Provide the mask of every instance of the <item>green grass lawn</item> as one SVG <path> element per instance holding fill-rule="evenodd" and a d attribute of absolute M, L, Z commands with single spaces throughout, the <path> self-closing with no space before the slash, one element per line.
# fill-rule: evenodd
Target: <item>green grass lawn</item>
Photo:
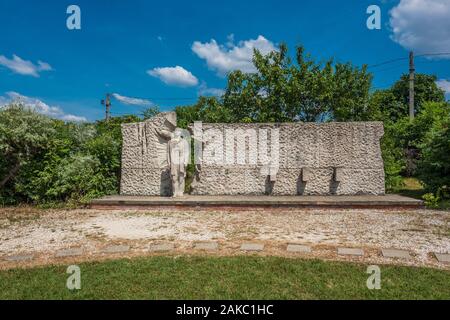
<path fill-rule="evenodd" d="M 81 272 L 81 290 L 69 291 L 66 287 L 66 266 L 57 266 L 29 269 L 18 269 L 0 272 L 0 299 L 6 299 L 450 299 L 450 272 L 432 269 L 390 266 L 381 266 L 381 290 L 370 290 L 365 286 L 368 276 L 365 265 L 337 262 L 327 262 L 316 260 L 290 259 L 274 257 L 152 257 L 129 260 L 125 259 L 113 261 L 80 264 Z"/>

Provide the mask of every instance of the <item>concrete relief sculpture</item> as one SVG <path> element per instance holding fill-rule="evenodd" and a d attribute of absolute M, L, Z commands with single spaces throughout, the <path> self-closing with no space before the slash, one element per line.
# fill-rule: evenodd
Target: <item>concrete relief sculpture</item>
<path fill-rule="evenodd" d="M 184 195 L 186 172 L 187 165 L 189 164 L 190 158 L 190 145 L 187 140 L 189 136 L 185 135 L 185 131 L 177 128 L 168 143 L 168 162 L 170 166 L 170 171 L 172 183 L 172 187 L 173 197 L 180 197 Z"/>
<path fill-rule="evenodd" d="M 352 195 L 363 194 L 380 195 L 384 194 L 384 167 L 381 155 L 380 140 L 383 135 L 383 124 L 379 122 L 319 123 L 249 124 L 203 124 L 198 122 L 190 126 L 194 143 L 194 162 L 196 170 L 196 177 L 191 186 L 191 194 L 202 195 Z M 183 196 L 186 176 L 186 168 L 190 160 L 190 132 L 176 128 L 176 113 L 162 113 L 151 119 L 141 123 L 122 125 L 123 140 L 121 195 Z"/>
<path fill-rule="evenodd" d="M 121 183 L 120 192 L 125 195 L 157 195 L 168 196 L 172 195 L 172 190 L 169 166 L 167 159 L 167 139 L 159 132 L 170 133 L 176 129 L 176 113 L 162 113 L 144 122 L 127 124 L 122 125 L 123 144 L 122 149 Z"/>

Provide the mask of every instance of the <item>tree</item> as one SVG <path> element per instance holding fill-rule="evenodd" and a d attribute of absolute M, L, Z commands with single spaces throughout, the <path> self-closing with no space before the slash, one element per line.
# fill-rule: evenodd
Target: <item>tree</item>
<path fill-rule="evenodd" d="M 150 119 L 151 118 L 155 116 L 159 113 L 160 113 L 160 110 L 158 106 L 153 106 L 145 109 L 141 112 L 141 114 L 144 120 Z"/>
<path fill-rule="evenodd" d="M 221 102 L 215 97 L 200 97 L 197 103 L 193 105 L 185 106 L 179 106 L 175 108 L 177 116 L 177 126 L 182 128 L 186 128 L 195 121 L 202 121 L 208 123 L 218 123 L 222 122 L 227 123 L 232 122 L 232 117 L 229 110 L 225 108 Z"/>
<path fill-rule="evenodd" d="M 367 119 L 370 113 L 368 102 L 372 76 L 367 71 L 365 66 L 361 68 L 355 67 L 350 64 L 334 63 L 331 58 L 323 63 L 317 62 L 308 55 L 304 55 L 304 47 L 297 47 L 296 63 L 291 62 L 286 45 L 281 44 L 278 51 L 274 51 L 266 55 L 262 55 L 259 51 L 255 50 L 253 60 L 257 73 L 244 73 L 240 71 L 235 71 L 229 74 L 227 86 L 223 99 L 223 105 L 235 122 L 271 122 L 304 121 L 311 122 L 332 120 L 341 121 Z"/>
<path fill-rule="evenodd" d="M 399 101 L 392 91 L 393 90 L 387 89 L 389 90 L 377 90 L 372 93 L 369 104 L 372 112 L 371 117 L 374 120 L 394 122 L 405 116 L 404 113 L 406 106 L 400 101 Z"/>
<path fill-rule="evenodd" d="M 437 76 L 433 75 L 421 74 L 416 74 L 415 77 L 414 87 L 415 95 L 415 114 L 420 113 L 422 107 L 425 102 L 445 102 L 445 92 L 436 85 Z M 396 100 L 402 103 L 402 109 L 398 110 L 400 116 L 405 116 L 409 114 L 409 75 L 404 74 L 390 89 Z"/>
<path fill-rule="evenodd" d="M 449 193 L 450 183 L 450 112 L 447 116 L 436 122 L 434 124 L 430 131 L 426 135 L 422 146 L 422 157 L 418 164 L 418 175 L 429 191 L 436 193 L 441 197 L 450 197 Z"/>
<path fill-rule="evenodd" d="M 14 180 L 20 169 L 27 164 L 38 160 L 49 146 L 51 139 L 55 134 L 53 126 L 54 121 L 47 117 L 37 113 L 30 109 L 20 104 L 14 104 L 0 109 L 0 157 L 2 160 L 0 162 L 0 190 L 4 188 L 6 184 Z"/>

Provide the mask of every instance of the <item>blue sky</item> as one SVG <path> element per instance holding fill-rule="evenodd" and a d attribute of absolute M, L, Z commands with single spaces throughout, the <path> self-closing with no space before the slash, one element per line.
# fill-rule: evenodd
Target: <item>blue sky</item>
<path fill-rule="evenodd" d="M 171 110 L 174 106 L 194 103 L 199 94 L 218 94 L 226 85 L 225 73 L 238 68 L 251 71 L 249 52 L 254 46 L 264 51 L 276 48 L 281 41 L 287 43 L 293 54 L 296 44 L 302 43 L 313 56 L 322 59 L 333 57 L 338 61 L 372 65 L 396 58 L 406 58 L 410 49 L 420 53 L 433 53 L 450 52 L 450 0 L 399 0 L 287 1 L 283 0 L 237 1 L 142 1 L 97 0 L 45 1 L 1 0 L 0 8 L 0 105 L 19 98 L 43 112 L 65 120 L 87 119 L 92 120 L 104 118 L 104 108 L 99 103 L 106 92 L 115 93 L 112 110 L 113 114 L 138 113 L 144 105 L 157 104 L 164 110 Z M 450 54 L 431 58 L 417 57 L 417 72 L 436 74 L 440 80 L 439 84 L 450 92 Z M 375 88 L 389 87 L 404 72 L 408 70 L 407 59 L 372 68 Z M 381 7 L 381 30 L 370 30 L 366 27 L 367 7 L 373 3 Z M 74 4 L 81 8 L 81 30 L 70 30 L 66 27 L 67 7 Z"/>

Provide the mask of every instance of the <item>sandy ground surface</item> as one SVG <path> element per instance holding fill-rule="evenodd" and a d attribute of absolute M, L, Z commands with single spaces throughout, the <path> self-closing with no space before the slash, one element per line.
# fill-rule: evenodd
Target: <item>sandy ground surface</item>
<path fill-rule="evenodd" d="M 238 249 L 243 242 L 265 243 L 265 251 L 256 254 L 262 255 L 297 256 L 335 260 L 348 260 L 371 263 L 414 265 L 450 269 L 450 265 L 439 264 L 432 253 L 450 253 L 450 211 L 417 210 L 397 211 L 393 210 L 341 209 L 302 209 L 214 210 L 155 210 L 151 211 L 97 210 L 80 209 L 76 210 L 41 210 L 33 208 L 0 208 L 0 268 L 8 268 L 18 266 L 32 266 L 57 263 L 150 255 L 148 249 L 151 244 L 170 242 L 175 244 L 175 250 L 164 254 L 170 255 L 189 254 L 206 254 L 193 249 L 194 242 L 203 241 L 218 241 L 220 250 L 207 254 L 216 255 L 230 255 L 245 254 Z M 410 260 L 387 259 L 381 256 L 380 248 L 395 248 L 409 250 L 414 258 Z M 59 259 L 55 258 L 55 251 L 72 247 L 83 248 L 84 255 L 78 257 Z M 356 247 L 365 249 L 365 257 L 340 256 L 335 252 L 337 247 Z M 311 254 L 293 254 L 286 251 L 287 243 L 299 243 L 309 245 L 313 248 Z M 129 252 L 115 255 L 101 254 L 102 249 L 113 244 L 128 244 L 131 248 Z M 34 253 L 35 259 L 30 262 L 6 262 L 1 256 Z"/>

